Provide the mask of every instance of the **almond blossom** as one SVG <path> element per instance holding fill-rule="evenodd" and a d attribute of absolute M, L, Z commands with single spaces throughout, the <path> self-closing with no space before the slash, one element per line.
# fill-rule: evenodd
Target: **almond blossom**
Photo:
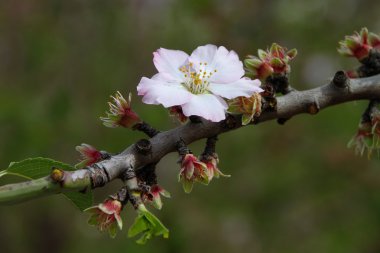
<path fill-rule="evenodd" d="M 181 106 L 184 115 L 188 117 L 194 115 L 200 116 L 215 123 L 225 119 L 225 113 L 228 107 L 224 99 L 232 99 L 240 96 L 249 97 L 254 93 L 262 92 L 259 80 L 253 80 L 243 77 L 244 73 L 243 65 L 238 56 L 234 51 L 229 51 L 223 46 L 219 47 L 212 45 L 201 46 L 194 50 L 190 56 L 185 52 L 177 50 L 171 50 L 162 48 L 153 53 L 154 57 L 153 61 L 158 73 L 151 78 L 143 77 L 137 87 L 138 94 L 143 96 L 142 102 L 149 104 L 161 104 L 166 108 L 174 106 Z"/>

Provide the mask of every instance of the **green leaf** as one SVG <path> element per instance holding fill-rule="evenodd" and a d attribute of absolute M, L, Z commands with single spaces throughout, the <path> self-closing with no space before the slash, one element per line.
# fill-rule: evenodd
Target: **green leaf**
<path fill-rule="evenodd" d="M 72 166 L 52 159 L 46 158 L 38 157 L 36 158 L 30 158 L 17 162 L 11 162 L 9 166 L 6 170 L 0 171 L 0 177 L 7 175 L 13 175 L 21 177 L 28 179 L 36 179 L 50 175 L 53 167 L 68 171 L 72 171 L 77 170 Z M 86 193 L 76 192 L 66 192 L 62 193 L 75 205 L 82 211 L 89 207 L 93 204 L 93 195 L 91 191 L 86 191 Z"/>
<path fill-rule="evenodd" d="M 139 244 L 144 244 L 150 239 L 154 236 L 158 236 L 162 235 L 164 239 L 169 237 L 169 231 L 161 222 L 158 218 L 151 213 L 143 206 L 138 210 L 139 213 L 135 220 L 133 225 L 129 229 L 128 233 L 128 237 L 133 237 L 142 234 L 140 238 L 135 242 Z"/>
<path fill-rule="evenodd" d="M 146 221 L 144 216 L 142 215 L 138 215 L 135 220 L 132 226 L 129 228 L 128 233 L 128 237 L 133 237 L 139 234 L 148 230 L 148 226 L 147 221 Z"/>
<path fill-rule="evenodd" d="M 193 186 L 193 181 L 191 180 L 189 180 L 185 178 L 181 180 L 182 182 L 183 188 L 186 194 L 187 193 L 191 193 Z"/>
<path fill-rule="evenodd" d="M 91 190 L 87 190 L 84 193 L 75 191 L 65 192 L 63 194 L 66 198 L 70 200 L 74 205 L 82 211 L 89 207 L 93 205 L 94 200 L 93 199 L 93 194 Z"/>

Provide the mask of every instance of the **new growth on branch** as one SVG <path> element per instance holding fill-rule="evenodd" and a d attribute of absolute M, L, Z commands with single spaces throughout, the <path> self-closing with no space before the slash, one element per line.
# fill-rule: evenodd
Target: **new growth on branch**
<path fill-rule="evenodd" d="M 176 118 L 183 125 L 163 132 L 154 128 L 145 121 L 131 108 L 131 92 L 126 100 L 119 91 L 112 97 L 106 116 L 100 118 L 104 125 L 111 128 L 122 127 L 145 133 L 150 138 L 139 140 L 118 154 L 101 151 L 90 145 L 84 144 L 76 147 L 81 156 L 81 160 L 77 165 L 73 166 L 47 158 L 31 158 L 18 162 L 12 162 L 6 170 L 0 172 L 0 176 L 13 175 L 24 177 L 28 181 L 0 186 L 0 204 L 17 203 L 52 194 L 63 194 L 75 204 L 82 211 L 89 213 L 89 223 L 113 237 L 123 228 L 121 212 L 129 202 L 138 215 L 128 231 L 128 237 L 140 236 L 136 243 L 143 244 L 154 236 L 169 237 L 169 231 L 153 213 L 148 210 L 147 204 L 161 210 L 163 204 L 161 197 L 170 198 L 170 194 L 159 184 L 156 172 L 156 164 L 168 153 L 176 151 L 179 155 L 179 166 L 178 179 L 186 193 L 190 193 L 196 183 L 207 185 L 215 178 L 230 177 L 219 170 L 219 159 L 216 149 L 218 135 L 247 125 L 251 125 L 275 119 L 282 125 L 292 117 L 301 113 L 315 114 L 325 107 L 356 100 L 368 100 L 369 104 L 361 118 L 358 131 L 347 145 L 363 156 L 366 151 L 369 156 L 380 149 L 380 68 L 380 37 L 364 28 L 340 42 L 338 52 L 343 55 L 356 58 L 360 64 L 355 70 L 337 71 L 330 83 L 312 90 L 298 91 L 291 87 L 289 79 L 291 71 L 290 63 L 297 55 L 297 49 L 288 50 L 274 42 L 267 50 L 258 49 L 257 56 L 248 55 L 243 64 L 236 53 L 222 46 L 208 45 L 198 47 L 189 55 L 183 51 L 160 48 L 153 55 L 153 62 L 158 72 L 150 78 L 143 77 L 137 87 L 137 92 L 144 103 L 164 106 L 172 117 Z M 94 206 L 92 199 L 92 189 L 103 186 L 118 178 L 124 182 L 123 187 L 102 202 Z M 198 157 L 186 145 L 201 139 L 206 139 L 205 149 Z"/>

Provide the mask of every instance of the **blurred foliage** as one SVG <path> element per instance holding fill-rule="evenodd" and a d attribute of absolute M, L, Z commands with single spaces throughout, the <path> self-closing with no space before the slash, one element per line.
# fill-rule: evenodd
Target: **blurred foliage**
<path fill-rule="evenodd" d="M 152 52 L 160 47 L 179 49 L 189 52 L 198 46 L 209 43 L 225 46 L 236 51 L 242 58 L 276 42 L 289 48 L 298 48 L 299 55 L 293 60 L 291 82 L 296 89 L 307 89 L 323 84 L 339 69 L 355 67 L 355 61 L 338 56 L 336 49 L 339 40 L 364 26 L 375 32 L 380 32 L 379 1 L 361 0 L 262 1 L 256 0 L 126 0 L 122 1 L 82 0 L 42 0 L 8 1 L 0 1 L 0 167 L 6 168 L 9 162 L 35 156 L 52 157 L 75 165 L 79 157 L 74 147 L 83 142 L 116 153 L 143 136 L 139 133 L 103 127 L 98 117 L 104 114 L 109 96 L 119 89 L 124 95 L 134 90 L 142 76 L 151 76 L 155 71 L 152 61 Z M 299 115 L 282 126 L 272 122 L 246 128 L 220 136 L 218 150 L 221 161 L 220 168 L 232 178 L 215 180 L 207 187 L 197 185 L 190 195 L 183 194 L 181 185 L 176 181 L 178 170 L 175 153 L 165 157 L 158 166 L 160 184 L 172 193 L 172 199 L 165 201 L 163 210 L 155 213 L 171 231 L 169 240 L 155 239 L 142 247 L 127 238 L 127 228 L 113 240 L 86 225 L 86 217 L 62 197 L 56 196 L 8 207 L 0 207 L 0 249 L 1 253 L 36 252 L 239 252 L 309 252 L 345 252 L 380 252 L 380 172 L 378 159 L 369 160 L 355 156 L 353 150 L 346 150 L 346 144 L 355 131 L 366 102 L 357 102 L 326 109 L 316 116 Z M 132 102 L 142 117 L 161 130 L 175 126 L 162 107 L 143 105 L 135 95 Z M 120 182 L 96 191 L 99 200 L 119 188 Z M 127 227 L 132 224 L 135 214 L 129 206 L 123 217 Z M 203 141 L 191 146 L 198 153 L 203 147 Z M 16 179 L 0 179 L 1 185 Z"/>

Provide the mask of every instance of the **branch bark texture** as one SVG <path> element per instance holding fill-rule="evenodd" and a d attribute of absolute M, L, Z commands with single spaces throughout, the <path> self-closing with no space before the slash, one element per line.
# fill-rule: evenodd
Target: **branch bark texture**
<path fill-rule="evenodd" d="M 126 171 L 131 169 L 138 170 L 150 164 L 154 164 L 160 161 L 166 155 L 171 152 L 176 151 L 176 144 L 181 139 L 187 144 L 202 139 L 215 136 L 242 127 L 240 116 L 233 116 L 229 115 L 226 120 L 219 122 L 212 122 L 201 119 L 195 122 L 190 121 L 186 124 L 170 130 L 158 133 L 149 139 L 150 145 L 148 145 L 150 150 L 142 152 L 137 142 L 130 146 L 120 153 L 84 169 L 78 171 L 75 173 L 81 173 L 84 178 L 91 178 L 87 182 L 88 186 L 93 188 L 100 187 L 109 182 L 118 178 L 122 179 Z M 347 102 L 359 100 L 365 100 L 380 99 L 380 75 L 370 77 L 357 79 L 343 80 L 343 83 L 337 83 L 335 79 L 329 83 L 317 88 L 303 91 L 293 91 L 283 96 L 277 98 L 277 109 L 270 111 L 265 111 L 255 120 L 254 124 L 276 119 L 288 119 L 299 114 L 305 113 L 314 114 L 327 107 Z M 8 185 L 0 187 L 0 203 L 8 203 L 12 202 L 14 195 L 9 196 L 9 191 L 18 187 L 22 187 L 22 193 L 27 189 L 27 185 L 25 184 L 18 184 Z M 39 195 L 55 194 L 68 189 L 58 189 L 54 187 L 49 191 L 45 191 Z M 39 194 L 36 193 L 29 196 L 23 196 L 22 201 L 36 197 Z M 67 173 L 64 180 L 73 181 L 71 177 L 72 173 Z M 38 182 L 47 183 L 43 180 L 33 180 Z M 61 184 L 61 188 L 65 188 L 65 184 Z"/>

